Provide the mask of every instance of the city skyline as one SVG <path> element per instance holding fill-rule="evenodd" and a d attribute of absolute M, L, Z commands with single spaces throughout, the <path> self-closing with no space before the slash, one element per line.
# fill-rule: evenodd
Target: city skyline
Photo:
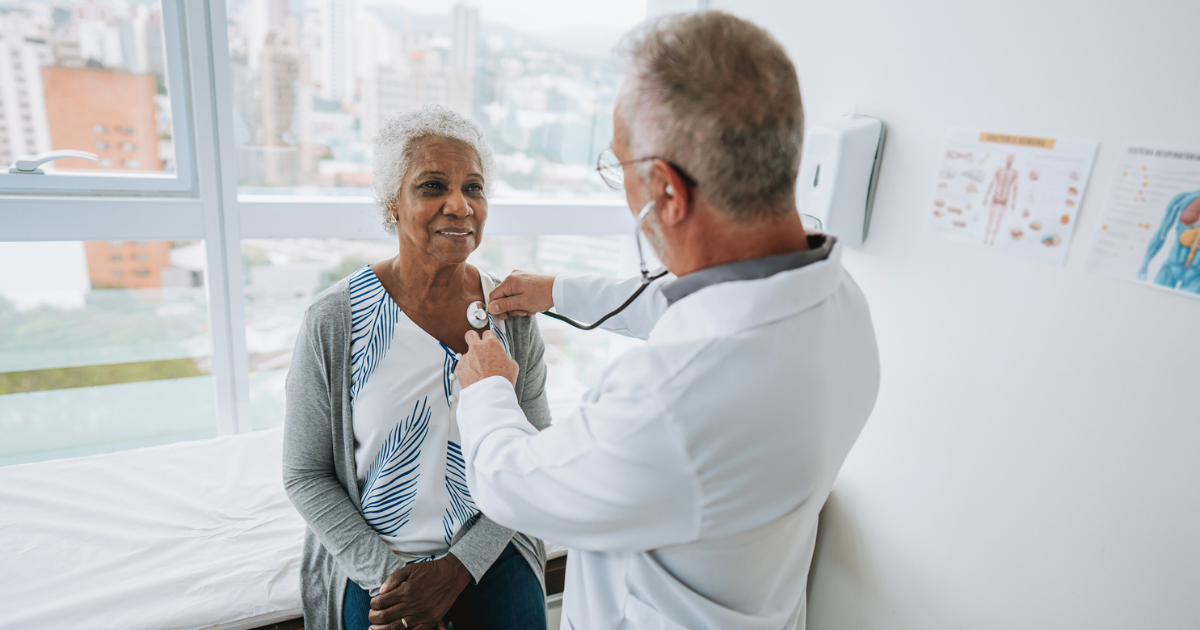
<path fill-rule="evenodd" d="M 285 4 L 268 0 L 249 0 L 230 4 L 229 37 L 239 153 L 239 183 L 244 193 L 320 193 L 333 188 L 364 195 L 369 184 L 371 137 L 391 115 L 428 103 L 440 103 L 476 118 L 496 150 L 497 175 L 491 193 L 506 196 L 610 196 L 591 170 L 595 156 L 611 136 L 611 110 L 621 69 L 611 54 L 592 56 L 566 51 L 489 20 L 479 7 L 461 2 L 448 6 L 445 15 L 412 12 L 393 3 L 356 3 L 333 0 L 295 0 Z M 352 23 L 358 47 L 344 51 L 340 32 Z M 338 83 L 332 84 L 330 68 L 340 67 Z"/>
<path fill-rule="evenodd" d="M 20 157 L 63 148 L 97 153 L 98 161 L 63 160 L 46 167 L 52 169 L 87 169 L 149 171 L 174 170 L 174 154 L 169 100 L 166 96 L 165 67 L 161 14 L 157 6 L 118 0 L 77 0 L 73 2 L 11 2 L 0 6 L 0 164 L 6 165 Z"/>
<path fill-rule="evenodd" d="M 576 37 L 555 39 L 548 33 L 525 33 L 494 20 L 474 3 L 447 3 L 445 14 L 414 12 L 401 3 L 360 0 L 245 0 L 229 2 L 228 30 L 239 182 L 243 194 L 367 194 L 370 178 L 371 137 L 388 118 L 403 110 L 438 102 L 475 118 L 495 148 L 497 170 L 489 194 L 511 197 L 612 197 L 591 171 L 595 156 L 610 140 L 612 107 L 622 69 L 612 53 L 618 33 L 580 28 Z M 34 3 L 27 0 L 0 4 L 0 163 L 53 149 L 85 150 L 99 155 L 99 163 L 65 159 L 52 167 L 147 171 L 174 171 L 174 133 L 166 82 L 160 5 L 126 0 L 64 0 Z M 94 129 L 139 129 L 139 139 L 87 137 L 64 128 L 88 119 Z M 141 109 L 136 124 L 106 119 L 100 112 Z M 145 101 L 145 90 L 122 87 L 136 77 L 152 89 L 149 110 L 129 99 Z M 72 90 L 56 89 L 46 81 L 60 76 L 74 76 Z M 636 24 L 645 8 L 641 4 L 622 20 Z M 512 17 L 493 6 L 494 18 Z M 600 36 L 605 45 L 581 44 Z M 557 10 L 560 16 L 572 16 L 576 9 Z"/>

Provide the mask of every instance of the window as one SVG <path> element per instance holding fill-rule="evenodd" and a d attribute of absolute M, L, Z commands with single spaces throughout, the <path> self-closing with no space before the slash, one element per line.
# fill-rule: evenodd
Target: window
<path fill-rule="evenodd" d="M 368 194 L 371 137 L 390 117 L 405 109 L 436 102 L 473 116 L 483 127 L 496 151 L 495 197 L 618 198 L 591 171 L 597 155 L 610 141 L 612 107 L 622 68 L 612 51 L 621 34 L 645 18 L 646 0 L 623 0 L 592 5 L 541 0 L 484 0 L 468 4 L 443 1 L 392 0 L 369 3 L 316 3 L 314 11 L 299 3 L 275 3 L 264 0 L 228 0 L 230 58 L 237 128 L 239 189 L 244 193 Z"/>
<path fill-rule="evenodd" d="M 99 160 L 61 159 L 42 167 L 54 179 L 0 171 L 0 188 L 61 192 L 71 189 L 88 193 L 107 191 L 181 191 L 193 188 L 189 136 L 173 128 L 171 110 L 186 110 L 187 87 L 183 85 L 182 64 L 184 57 L 179 0 L 128 2 L 109 0 L 26 0 L 7 3 L 0 25 L 0 54 L 0 62 L 8 66 L 0 76 L 11 76 L 13 81 L 0 81 L 0 96 L 21 102 L 20 112 L 0 110 L 0 121 L 9 122 L 4 133 L 14 158 L 62 149 L 97 153 Z M 97 178 L 97 171 L 119 171 L 120 177 Z M 185 168 L 180 168 L 176 153 L 187 154 Z M 112 148 L 130 146 L 118 157 Z M 11 114 L 20 120 L 5 120 Z"/>
<path fill-rule="evenodd" d="M 204 246 L 198 242 L 153 242 L 148 245 L 157 255 L 156 265 L 141 274 L 128 274 L 127 258 L 111 252 L 132 250 L 132 244 L 69 241 L 61 242 L 0 243 L 0 434 L 0 465 L 128 448 L 216 434 L 207 302 L 203 285 L 194 282 L 188 266 L 204 260 L 188 253 Z"/>
<path fill-rule="evenodd" d="M 25 141 L 28 153 L 39 153 L 53 149 L 85 149 L 93 144 L 89 136 L 110 136 L 109 127 L 120 126 L 133 132 L 135 126 L 148 149 L 138 156 L 150 171 L 163 171 L 168 165 L 157 152 L 159 130 L 155 124 L 159 103 L 154 97 L 166 93 L 165 60 L 161 54 L 163 33 L 161 8 L 157 5 L 112 3 L 102 8 L 95 3 L 80 3 L 76 10 L 56 13 L 18 9 L 5 15 L 11 29 L 21 29 L 27 33 L 26 37 L 6 43 L 14 53 L 42 53 L 53 38 L 76 38 L 80 44 L 79 50 L 60 48 L 45 57 L 47 63 L 40 65 L 21 63 L 16 69 L 17 92 L 26 108 L 35 97 L 44 127 Z M 98 168 L 94 161 L 64 160 L 56 165 L 60 170 Z M 79 52 L 78 56 L 63 54 L 68 50 Z"/>
<path fill-rule="evenodd" d="M 498 154 L 486 238 L 472 262 L 500 277 L 512 269 L 635 273 L 631 216 L 622 196 L 606 189 L 591 169 L 595 156 L 610 140 L 613 91 L 622 69 L 611 51 L 620 33 L 644 18 L 646 0 L 616 0 L 602 6 L 537 0 L 482 0 L 470 6 L 445 0 L 360 2 L 351 24 L 338 21 L 335 0 L 191 2 L 186 0 L 11 0 L 0 12 L 0 75 L 25 79 L 0 84 L 0 158 L 5 162 L 57 148 L 92 151 L 98 161 L 66 160 L 47 166 L 45 175 L 0 173 L 0 465 L 276 427 L 282 422 L 283 383 L 302 312 L 317 292 L 362 265 L 394 255 L 396 241 L 384 233 L 367 193 L 371 132 L 396 108 L 432 101 L 459 108 L 481 122 Z M 627 341 L 602 332 L 582 333 L 540 317 L 551 367 L 551 409 L 560 416 L 598 376 L 607 358 L 629 346 Z"/>

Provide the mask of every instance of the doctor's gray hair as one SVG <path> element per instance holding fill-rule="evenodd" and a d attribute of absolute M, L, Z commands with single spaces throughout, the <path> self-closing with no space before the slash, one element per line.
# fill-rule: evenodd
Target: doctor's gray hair
<path fill-rule="evenodd" d="M 622 46 L 630 61 L 618 101 L 617 114 L 624 125 L 633 159 L 657 155 L 670 161 L 696 180 L 698 193 L 728 217 L 741 221 L 778 219 L 795 208 L 795 190 L 804 131 L 804 115 L 796 70 L 782 46 L 765 29 L 721 11 L 705 11 L 672 15 L 648 22 L 626 37 Z M 652 162 L 646 161 L 635 166 L 644 181 L 649 175 Z"/>
<path fill-rule="evenodd" d="M 470 118 L 441 105 L 432 104 L 402 112 L 390 118 L 373 138 L 372 177 L 371 188 L 375 197 L 385 230 L 396 235 L 396 226 L 391 221 L 391 211 L 401 194 L 404 180 L 414 154 L 423 142 L 435 138 L 452 138 L 468 145 L 476 152 L 484 181 L 484 190 L 487 191 L 493 166 L 493 152 L 479 126 Z"/>

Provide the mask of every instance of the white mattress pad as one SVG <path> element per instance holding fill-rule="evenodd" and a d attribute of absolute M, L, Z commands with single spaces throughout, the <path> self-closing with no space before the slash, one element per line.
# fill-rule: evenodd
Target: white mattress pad
<path fill-rule="evenodd" d="M 282 487 L 281 430 L 268 431 L 71 459 L 0 467 L 0 628 L 176 630 L 252 628 L 300 616 L 299 572 L 304 523 L 286 497 Z"/>

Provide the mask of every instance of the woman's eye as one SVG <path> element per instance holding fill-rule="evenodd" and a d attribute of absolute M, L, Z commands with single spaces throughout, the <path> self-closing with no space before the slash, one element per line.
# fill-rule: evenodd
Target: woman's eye
<path fill-rule="evenodd" d="M 481 185 L 477 184 L 472 184 L 468 186 L 468 190 L 472 192 L 482 192 L 483 188 Z"/>
<path fill-rule="evenodd" d="M 424 187 L 429 188 L 438 189 L 442 188 L 442 184 L 439 182 L 428 182 L 424 184 Z"/>

